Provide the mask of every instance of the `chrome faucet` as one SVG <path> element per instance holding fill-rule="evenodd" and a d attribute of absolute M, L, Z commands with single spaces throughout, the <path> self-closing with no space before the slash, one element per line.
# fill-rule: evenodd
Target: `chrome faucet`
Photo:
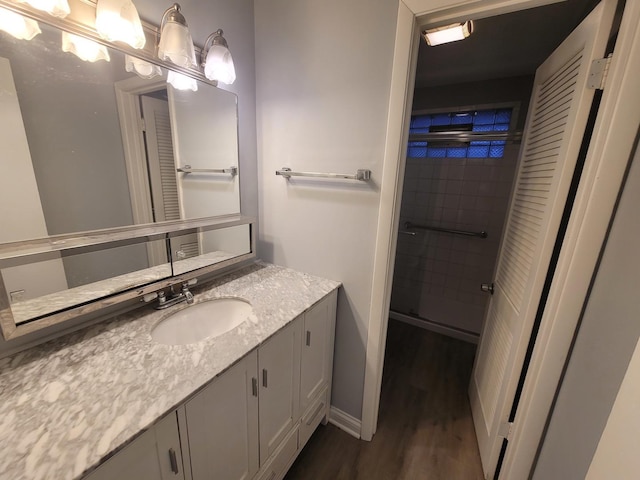
<path fill-rule="evenodd" d="M 193 279 L 182 284 L 181 292 L 176 294 L 173 291 L 173 287 L 170 288 L 170 295 L 168 298 L 163 289 L 157 292 L 158 303 L 153 307 L 158 310 L 165 309 L 177 304 L 184 302 L 188 304 L 194 304 L 194 296 L 188 287 L 197 283 L 197 279 Z"/>

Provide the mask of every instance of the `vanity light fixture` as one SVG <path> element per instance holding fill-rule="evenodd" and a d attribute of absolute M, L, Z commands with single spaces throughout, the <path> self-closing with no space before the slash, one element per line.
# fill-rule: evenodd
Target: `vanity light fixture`
<path fill-rule="evenodd" d="M 158 56 L 161 60 L 170 61 L 179 66 L 187 68 L 197 66 L 195 51 L 192 38 L 187 25 L 185 18 L 180 11 L 180 5 L 176 3 L 165 11 L 162 18 L 160 27 L 161 31 L 158 49 Z"/>
<path fill-rule="evenodd" d="M 162 75 L 162 70 L 160 66 L 151 63 L 146 61 L 129 55 L 125 55 L 125 70 L 128 72 L 135 73 L 140 77 L 144 79 L 151 79 L 157 76 Z"/>
<path fill-rule="evenodd" d="M 84 61 L 94 62 L 100 60 L 110 61 L 110 57 L 107 49 L 105 46 L 91 40 L 63 31 L 62 34 L 62 50 L 65 52 L 70 52 L 74 54 Z"/>
<path fill-rule="evenodd" d="M 23 39 L 30 40 L 40 33 L 41 33 L 38 23 L 34 20 L 26 18 L 19 14 L 11 11 L 4 8 L 0 7 L 0 29 L 8 33 L 18 39 Z"/>
<path fill-rule="evenodd" d="M 70 8 L 67 0 L 16 0 L 20 3 L 26 3 L 39 10 L 44 11 L 56 17 L 63 18 L 67 16 L 70 12 Z"/>
<path fill-rule="evenodd" d="M 167 76 L 167 83 L 168 83 L 178 90 L 190 90 L 196 92 L 198 88 L 196 79 L 190 77 L 180 73 L 170 70 L 169 69 Z"/>
<path fill-rule="evenodd" d="M 101 37 L 110 41 L 121 41 L 128 44 L 133 48 L 140 49 L 144 47 L 146 41 L 139 16 L 136 8 L 131 0 L 98 0 L 96 8 L 96 29 Z"/>
<path fill-rule="evenodd" d="M 423 31 L 423 35 L 428 45 L 433 46 L 456 41 L 462 40 L 470 36 L 473 31 L 473 21 L 470 20 L 463 23 L 459 23 L 430 29 Z"/>
<path fill-rule="evenodd" d="M 219 29 L 207 38 L 201 53 L 201 63 L 204 69 L 204 74 L 209 80 L 222 82 L 230 85 L 235 81 L 236 75 L 233 60 L 226 40 L 223 36 L 223 31 Z"/>

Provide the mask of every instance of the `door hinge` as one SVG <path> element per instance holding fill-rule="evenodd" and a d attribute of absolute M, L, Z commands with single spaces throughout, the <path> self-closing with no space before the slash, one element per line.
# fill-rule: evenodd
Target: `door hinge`
<path fill-rule="evenodd" d="M 499 427 L 497 435 L 507 440 L 510 440 L 510 438 L 513 428 L 513 422 L 503 422 Z"/>
<path fill-rule="evenodd" d="M 140 118 L 139 121 L 139 127 L 142 132 L 146 132 L 146 123 L 144 118 Z"/>
<path fill-rule="evenodd" d="M 605 58 L 593 60 L 591 65 L 587 82 L 587 87 L 591 89 L 603 90 L 605 85 L 612 57 L 611 53 Z"/>

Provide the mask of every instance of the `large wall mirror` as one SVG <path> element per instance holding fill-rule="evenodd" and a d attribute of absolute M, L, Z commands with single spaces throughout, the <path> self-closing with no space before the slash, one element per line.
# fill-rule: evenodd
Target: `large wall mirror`
<path fill-rule="evenodd" d="M 117 230 L 117 238 L 123 239 L 128 227 L 178 224 L 204 218 L 231 218 L 240 217 L 240 184 L 238 160 L 237 96 L 204 81 L 188 77 L 188 89 L 177 89 L 167 82 L 166 64 L 146 65 L 149 71 L 134 68 L 139 61 L 118 48 L 108 48 L 102 59 L 91 63 L 61 49 L 62 29 L 40 22 L 41 33 L 30 40 L 19 40 L 0 30 L 0 141 L 3 146 L 3 172 L 0 178 L 0 270 L 0 314 L 15 324 L 25 324 L 65 309 L 219 262 L 224 263 L 253 251 L 249 221 L 207 234 L 197 232 L 170 236 L 170 227 L 132 236 L 137 240 L 111 245 L 94 245 L 72 250 L 42 248 L 42 239 L 52 238 L 51 243 L 84 232 Z M 32 242 L 40 246 L 40 254 L 28 260 L 12 258 L 11 250 Z"/>

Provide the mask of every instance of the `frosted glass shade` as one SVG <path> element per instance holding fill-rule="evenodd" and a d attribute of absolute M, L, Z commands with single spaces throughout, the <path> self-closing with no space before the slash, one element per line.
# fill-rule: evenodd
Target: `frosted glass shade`
<path fill-rule="evenodd" d="M 135 73 L 140 77 L 146 79 L 150 79 L 162 75 L 162 71 L 160 67 L 144 60 L 129 55 L 125 55 L 125 71 Z"/>
<path fill-rule="evenodd" d="M 194 79 L 185 75 L 170 70 L 168 71 L 167 82 L 178 90 L 187 90 L 196 91 L 198 90 L 197 81 Z"/>
<path fill-rule="evenodd" d="M 195 51 L 191 35 L 187 27 L 175 22 L 167 22 L 162 29 L 158 50 L 158 56 L 161 60 L 170 61 L 177 65 L 187 68 L 197 66 L 196 62 Z"/>
<path fill-rule="evenodd" d="M 146 41 L 139 16 L 136 8 L 131 0 L 98 0 L 96 10 L 96 28 L 100 36 L 105 39 L 111 41 L 121 41 L 128 44 L 134 48 L 139 49 L 144 47 Z"/>
<path fill-rule="evenodd" d="M 110 61 L 110 57 L 106 47 L 86 38 L 74 35 L 67 32 L 62 32 L 62 50 L 65 52 L 69 52 L 74 54 L 84 61 L 94 62 L 100 60 Z"/>
<path fill-rule="evenodd" d="M 215 80 L 227 84 L 231 84 L 236 80 L 236 75 L 233 60 L 230 51 L 224 45 L 217 45 L 213 44 L 210 48 L 207 54 L 204 71 L 205 76 L 210 80 Z"/>
<path fill-rule="evenodd" d="M 18 39 L 23 39 L 30 40 L 40 33 L 41 33 L 38 23 L 34 20 L 25 18 L 21 15 L 6 9 L 0 7 L 0 29 L 8 33 Z"/>
<path fill-rule="evenodd" d="M 57 17 L 62 18 L 66 17 L 70 12 L 70 8 L 67 0 L 17 0 L 21 3 L 26 3 L 39 10 L 44 11 L 52 15 Z"/>

